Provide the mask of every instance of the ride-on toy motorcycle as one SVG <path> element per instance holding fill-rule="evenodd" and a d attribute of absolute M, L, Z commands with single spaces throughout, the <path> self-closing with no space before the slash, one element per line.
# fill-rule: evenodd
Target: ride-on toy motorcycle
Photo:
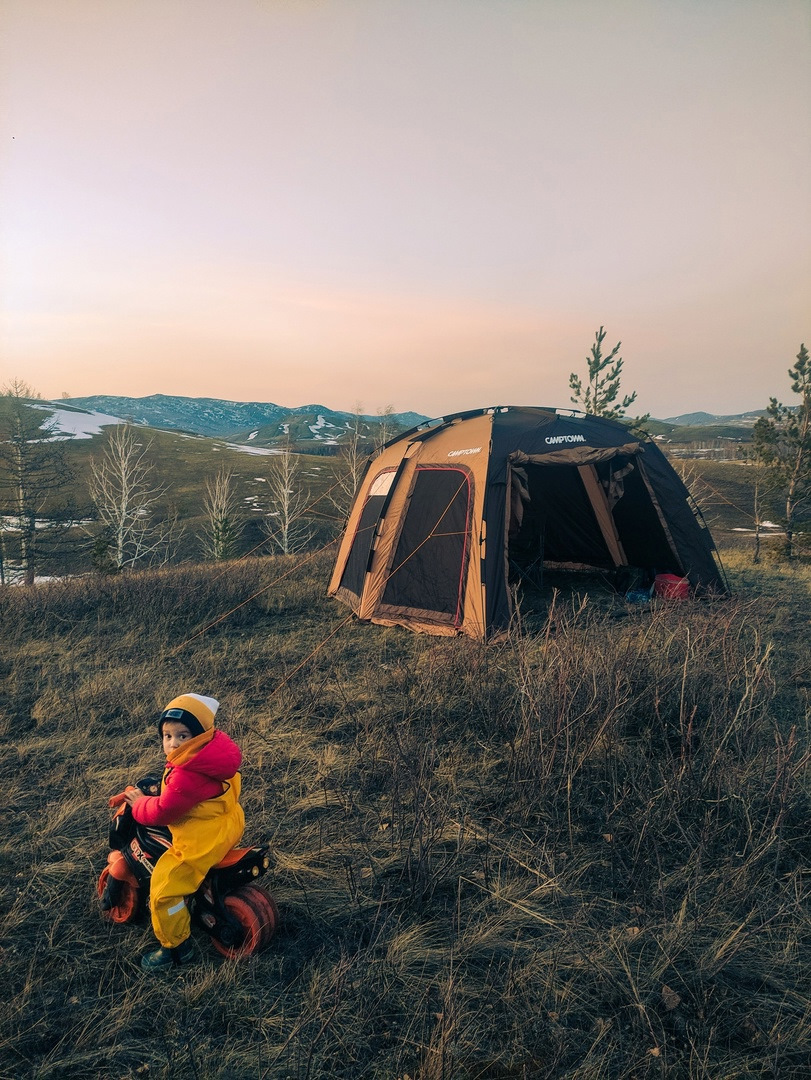
<path fill-rule="evenodd" d="M 193 896 L 188 901 L 192 925 L 200 926 L 209 934 L 216 949 L 226 957 L 235 958 L 251 955 L 267 945 L 275 932 L 280 917 L 275 901 L 255 880 L 269 869 L 271 859 L 268 847 L 233 848 L 223 860 L 211 869 Z M 115 809 L 110 827 L 108 863 L 99 876 L 97 888 L 103 917 L 112 922 L 121 924 L 137 921 L 147 908 L 152 871 L 157 860 L 172 842 L 168 827 L 145 826 L 135 822 L 125 791 L 109 799 L 109 805 Z M 135 785 L 146 794 L 156 794 L 160 786 L 160 779 L 145 776 Z"/>

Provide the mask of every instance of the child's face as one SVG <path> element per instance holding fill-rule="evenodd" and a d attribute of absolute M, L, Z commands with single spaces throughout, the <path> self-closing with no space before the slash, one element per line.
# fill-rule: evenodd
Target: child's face
<path fill-rule="evenodd" d="M 163 722 L 162 733 L 163 751 L 167 756 L 184 742 L 192 738 L 191 732 L 183 723 L 176 721 L 167 721 Z"/>

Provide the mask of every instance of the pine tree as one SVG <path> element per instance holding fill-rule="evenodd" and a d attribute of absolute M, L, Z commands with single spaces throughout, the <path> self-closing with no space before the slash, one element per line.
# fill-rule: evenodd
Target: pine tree
<path fill-rule="evenodd" d="M 636 399 L 636 392 L 624 396 L 621 401 L 617 401 L 620 388 L 623 359 L 617 355 L 621 346 L 621 341 L 617 343 L 607 356 L 603 356 L 602 349 L 606 334 L 602 325 L 595 335 L 595 341 L 587 358 L 587 377 L 585 390 L 581 379 L 574 371 L 570 376 L 569 385 L 573 393 L 570 400 L 586 413 L 614 420 L 622 419 L 627 409 Z"/>
<path fill-rule="evenodd" d="M 792 391 L 800 396 L 800 404 L 793 406 L 784 405 L 772 397 L 763 417 L 756 422 L 753 433 L 753 453 L 768 469 L 779 486 L 785 500 L 783 522 L 785 527 L 787 556 L 793 559 L 795 552 L 795 530 L 801 514 L 811 506 L 811 363 L 807 349 L 802 343 L 793 368 L 788 370 Z"/>
<path fill-rule="evenodd" d="M 203 505 L 206 520 L 202 540 L 204 555 L 215 560 L 224 560 L 232 557 L 242 530 L 242 518 L 241 507 L 236 489 L 236 476 L 222 466 L 214 478 L 208 478 L 206 482 L 206 495 Z"/>

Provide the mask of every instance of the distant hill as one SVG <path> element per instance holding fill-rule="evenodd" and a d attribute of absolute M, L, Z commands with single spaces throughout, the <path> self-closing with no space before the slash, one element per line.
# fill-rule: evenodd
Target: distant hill
<path fill-rule="evenodd" d="M 297 442 L 336 443 L 355 420 L 355 415 L 314 404 L 291 408 L 271 403 L 239 402 L 218 399 L 160 395 L 136 398 L 119 396 L 94 395 L 52 402 L 56 406 L 71 406 L 118 417 L 151 427 L 262 445 L 289 438 Z M 429 418 L 413 412 L 405 412 L 388 417 L 386 422 L 400 430 L 411 428 Z M 366 415 L 360 418 L 366 427 L 377 427 L 381 417 Z"/>
<path fill-rule="evenodd" d="M 105 418 L 118 418 L 158 429 L 221 439 L 247 447 L 273 447 L 287 440 L 309 452 L 339 444 L 357 421 L 355 414 L 331 409 L 318 403 L 286 408 L 275 403 L 247 402 L 155 394 L 145 397 L 97 395 L 53 401 L 54 408 L 105 414 Z M 654 437 L 671 444 L 686 444 L 721 439 L 748 441 L 755 422 L 764 413 L 755 411 L 732 415 L 716 415 L 702 410 L 663 419 L 651 419 L 646 426 Z M 391 434 L 414 427 L 431 418 L 415 412 L 404 412 L 385 418 Z M 382 417 L 366 414 L 359 418 L 364 436 L 375 439 Z"/>
<path fill-rule="evenodd" d="M 764 415 L 764 410 L 732 415 L 717 415 L 700 411 L 667 418 L 664 422 L 677 426 L 702 427 L 720 425 L 741 425 L 749 427 L 753 426 L 757 419 Z"/>
<path fill-rule="evenodd" d="M 671 417 L 659 422 L 657 430 L 650 429 L 659 440 L 667 444 L 669 452 L 677 456 L 694 456 L 698 454 L 727 458 L 736 456 L 738 452 L 734 447 L 751 442 L 755 423 L 764 413 L 763 409 L 737 414 L 718 415 L 702 411 L 698 411 Z"/>

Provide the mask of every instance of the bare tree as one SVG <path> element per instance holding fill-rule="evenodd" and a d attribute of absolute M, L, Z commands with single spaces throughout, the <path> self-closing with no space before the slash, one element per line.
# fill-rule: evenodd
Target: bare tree
<path fill-rule="evenodd" d="M 0 573 L 5 581 L 5 558 L 9 552 L 18 559 L 25 585 L 34 584 L 36 569 L 46 546 L 52 542 L 55 530 L 64 531 L 66 521 L 56 523 L 54 500 L 71 479 L 71 473 L 65 461 L 63 444 L 58 440 L 59 428 L 52 416 L 32 402 L 40 397 L 22 380 L 14 380 L 4 387 L 0 400 L 0 527 L 6 535 L 0 554 Z M 50 516 L 44 521 L 38 517 L 48 506 Z"/>
<path fill-rule="evenodd" d="M 368 428 L 362 418 L 362 403 L 358 402 L 345 431 L 339 449 L 335 483 L 329 496 L 331 502 L 342 517 L 346 517 L 351 507 L 354 496 L 374 447 L 369 438 Z"/>
<path fill-rule="evenodd" d="M 269 495 L 269 508 L 265 515 L 265 528 L 269 538 L 276 548 L 284 554 L 291 554 L 304 548 L 313 535 L 312 523 L 304 516 L 310 494 L 301 484 L 301 459 L 288 445 L 272 459 L 267 480 Z"/>
<path fill-rule="evenodd" d="M 394 408 L 392 404 L 388 404 L 383 408 L 378 410 L 378 426 L 374 441 L 374 450 L 375 454 L 379 454 L 389 440 L 393 438 L 402 428 L 394 419 Z"/>
<path fill-rule="evenodd" d="M 232 556 L 242 527 L 242 515 L 235 484 L 236 477 L 223 466 L 214 478 L 208 478 L 206 482 L 206 495 L 203 506 L 206 517 L 206 525 L 203 537 L 203 551 L 207 557 L 217 560 L 223 560 Z"/>
<path fill-rule="evenodd" d="M 779 495 L 779 488 L 773 475 L 760 456 L 750 447 L 743 452 L 743 459 L 752 471 L 752 515 L 754 527 L 753 565 L 761 562 L 761 542 L 768 517 Z"/>
<path fill-rule="evenodd" d="M 168 557 L 168 546 L 177 529 L 177 522 L 166 519 L 155 520 L 155 509 L 168 488 L 154 481 L 154 467 L 148 456 L 152 443 L 142 443 L 135 428 L 127 423 L 110 429 L 103 454 L 99 460 L 91 459 L 90 490 L 102 527 L 102 536 L 97 549 L 97 562 L 117 572 L 142 560 Z"/>

